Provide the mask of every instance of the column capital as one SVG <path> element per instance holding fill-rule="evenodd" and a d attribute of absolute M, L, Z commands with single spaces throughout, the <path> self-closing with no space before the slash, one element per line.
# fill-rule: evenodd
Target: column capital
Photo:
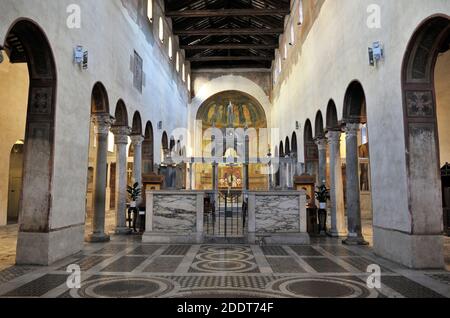
<path fill-rule="evenodd" d="M 357 135 L 357 134 L 359 131 L 361 126 L 360 123 L 346 123 L 344 130 L 347 135 Z"/>
<path fill-rule="evenodd" d="M 325 137 L 321 137 L 316 139 L 315 138 L 315 142 L 318 147 L 319 150 L 326 150 L 327 144 L 327 138 Z"/>
<path fill-rule="evenodd" d="M 115 140 L 115 144 L 128 144 L 128 137 L 130 136 L 131 130 L 129 127 L 125 126 L 113 126 L 111 129 L 112 133 L 114 134 Z"/>
<path fill-rule="evenodd" d="M 141 135 L 131 135 L 130 137 L 133 145 L 136 146 L 141 146 L 144 140 L 144 137 Z"/>
<path fill-rule="evenodd" d="M 99 114 L 93 114 L 91 118 L 91 119 L 95 126 L 94 128 L 95 134 L 102 135 L 108 135 L 109 132 L 111 127 L 114 122 L 114 119 L 108 114 L 103 113 Z"/>
<path fill-rule="evenodd" d="M 335 130 L 331 130 L 327 132 L 328 142 L 330 144 L 336 144 L 340 142 L 341 138 L 341 136 L 342 132 L 340 131 Z"/>

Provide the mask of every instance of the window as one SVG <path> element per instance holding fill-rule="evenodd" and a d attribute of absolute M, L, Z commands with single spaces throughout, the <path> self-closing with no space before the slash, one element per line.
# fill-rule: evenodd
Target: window
<path fill-rule="evenodd" d="M 176 70 L 179 74 L 180 70 L 180 54 L 178 51 L 176 54 Z"/>
<path fill-rule="evenodd" d="M 363 124 L 365 125 L 362 125 L 361 130 L 361 144 L 363 145 L 368 143 L 368 133 L 367 124 Z"/>
<path fill-rule="evenodd" d="M 133 84 L 136 89 L 140 92 L 142 93 L 143 83 L 143 61 L 142 59 L 137 52 L 134 52 L 133 69 Z"/>
<path fill-rule="evenodd" d="M 147 3 L 147 16 L 150 22 L 153 22 L 153 0 L 148 0 Z"/>
<path fill-rule="evenodd" d="M 184 63 L 183 62 L 182 69 L 182 79 L 184 83 L 186 80 L 186 68 Z"/>
<path fill-rule="evenodd" d="M 174 58 L 173 57 L 173 48 L 172 37 L 169 37 L 168 46 L 168 54 L 170 59 Z"/>
<path fill-rule="evenodd" d="M 288 56 L 288 47 L 286 42 L 284 45 L 284 52 L 283 56 L 284 60 L 286 60 Z"/>
<path fill-rule="evenodd" d="M 191 79 L 190 74 L 188 74 L 187 81 L 187 86 L 189 93 L 191 90 Z"/>
<path fill-rule="evenodd" d="M 159 19 L 159 38 L 162 43 L 164 42 L 164 22 L 161 16 Z"/>
<path fill-rule="evenodd" d="M 302 25 L 304 21 L 303 4 L 303 0 L 299 0 L 299 19 L 298 24 L 301 25 Z"/>

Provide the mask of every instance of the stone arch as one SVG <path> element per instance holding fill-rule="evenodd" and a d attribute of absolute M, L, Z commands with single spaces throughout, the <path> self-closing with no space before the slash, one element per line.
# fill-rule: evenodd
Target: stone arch
<path fill-rule="evenodd" d="M 314 139 L 311 121 L 308 118 L 305 123 L 304 130 L 304 146 L 305 168 L 307 173 L 311 175 L 317 175 L 318 159 L 318 148 L 314 141 Z"/>
<path fill-rule="evenodd" d="M 146 125 L 143 144 L 142 155 L 143 173 L 144 175 L 152 173 L 154 170 L 154 137 L 153 126 L 152 124 L 149 120 Z"/>
<path fill-rule="evenodd" d="M 289 137 L 286 137 L 285 142 L 285 155 L 289 155 L 288 156 L 291 154 L 291 150 Z"/>
<path fill-rule="evenodd" d="M 161 144 L 162 149 L 165 150 L 169 150 L 169 141 L 168 137 L 167 132 L 164 131 L 162 135 Z"/>
<path fill-rule="evenodd" d="M 307 142 L 311 142 L 313 141 L 313 137 L 312 126 L 311 122 L 308 118 L 305 123 L 304 130 L 304 139 L 305 143 Z"/>
<path fill-rule="evenodd" d="M 132 127 L 132 135 L 143 135 L 142 122 L 141 116 L 139 112 L 137 110 L 134 114 L 133 118 Z"/>
<path fill-rule="evenodd" d="M 324 137 L 324 123 L 323 119 L 322 112 L 319 110 L 316 115 L 315 120 L 315 138 L 320 138 Z"/>
<path fill-rule="evenodd" d="M 264 109 L 265 114 L 270 114 L 271 107 L 271 103 L 268 96 L 260 86 L 253 81 L 242 76 L 226 75 L 211 80 L 204 84 L 196 93 L 196 95 L 191 104 L 191 120 L 194 121 L 199 109 L 210 97 L 222 92 L 229 91 L 239 91 L 253 97 Z M 244 87 L 246 91 L 242 91 Z M 270 120 L 270 116 L 266 119 Z M 270 122 L 267 123 L 270 127 Z"/>
<path fill-rule="evenodd" d="M 121 98 L 117 103 L 115 111 L 115 126 L 128 127 L 128 115 L 125 103 L 124 102 Z"/>
<path fill-rule="evenodd" d="M 160 147 L 160 151 L 161 161 L 162 163 L 166 161 L 166 159 L 169 155 L 169 140 L 168 135 L 166 131 L 165 130 L 162 134 Z"/>
<path fill-rule="evenodd" d="M 169 148 L 170 152 L 176 151 L 175 150 L 176 144 L 176 140 L 174 136 L 171 136 L 170 139 L 169 144 Z"/>
<path fill-rule="evenodd" d="M 101 82 L 96 82 L 98 83 L 95 83 L 92 90 L 91 101 L 91 113 L 94 114 L 99 114 L 103 113 L 105 114 L 109 114 L 109 101 L 107 92 L 104 86 Z"/>
<path fill-rule="evenodd" d="M 330 100 L 327 106 L 326 122 L 326 126 L 327 130 L 334 130 L 339 129 L 339 122 L 338 118 L 336 105 L 333 99 L 330 99 Z"/>
<path fill-rule="evenodd" d="M 408 184 L 408 197 L 410 213 L 412 220 L 410 235 L 426 235 L 427 239 L 423 241 L 423 246 L 428 245 L 429 249 L 440 250 L 442 247 L 438 237 L 442 230 L 442 198 L 440 174 L 440 155 L 437 116 L 437 106 L 435 84 L 435 67 L 439 54 L 448 51 L 450 42 L 450 17 L 446 15 L 437 15 L 428 18 L 419 25 L 412 36 L 405 54 L 402 67 L 402 82 L 406 153 Z M 425 263 L 427 267 L 439 267 L 443 262 L 441 256 L 434 252 Z M 427 219 L 421 223 L 415 220 Z"/>
<path fill-rule="evenodd" d="M 285 153 L 283 141 L 281 141 L 279 147 L 279 157 L 282 158 L 285 156 Z"/>
<path fill-rule="evenodd" d="M 291 153 L 293 154 L 294 158 L 298 159 L 298 145 L 297 136 L 296 132 L 293 132 L 291 139 Z"/>
<path fill-rule="evenodd" d="M 355 80 L 356 81 L 351 82 L 346 91 L 344 102 L 344 106 L 343 115 L 344 121 L 350 123 L 367 123 L 366 101 L 365 94 L 364 90 L 360 82 Z"/>
<path fill-rule="evenodd" d="M 4 47 L 11 63 L 27 63 L 29 75 L 29 89 L 26 124 L 24 152 L 22 200 L 19 210 L 19 223 L 20 221 L 16 260 L 18 264 L 48 264 L 51 252 L 48 248 L 48 241 L 51 228 L 50 220 L 52 201 L 52 188 L 54 157 L 54 137 L 57 78 L 57 72 L 53 52 L 47 37 L 42 28 L 33 21 L 26 19 L 20 19 L 11 26 L 6 36 Z M 44 247 L 39 252 L 33 253 L 28 252 L 30 246 Z M 32 237 L 27 233 L 33 233 Z"/>

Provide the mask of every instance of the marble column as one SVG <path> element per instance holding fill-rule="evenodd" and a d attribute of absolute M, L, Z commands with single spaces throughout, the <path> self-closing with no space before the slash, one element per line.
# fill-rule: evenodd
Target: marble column
<path fill-rule="evenodd" d="M 285 164 L 284 169 L 286 177 L 284 188 L 287 189 L 289 189 L 290 171 L 290 157 L 287 155 L 286 154 L 285 161 L 286 161 Z"/>
<path fill-rule="evenodd" d="M 140 188 L 141 188 L 141 197 L 137 200 L 137 204 L 138 208 L 143 201 L 143 197 L 145 194 L 142 183 L 142 146 L 144 139 L 144 137 L 140 135 L 132 135 L 131 137 L 131 141 L 133 145 L 134 149 L 133 168 L 133 175 L 134 183 L 138 183 Z"/>
<path fill-rule="evenodd" d="M 245 163 L 243 166 L 243 190 L 245 191 L 249 190 L 249 164 Z"/>
<path fill-rule="evenodd" d="M 280 176 L 280 186 L 282 190 L 286 190 L 287 177 L 286 172 L 286 159 L 284 158 L 280 158 L 279 166 Z"/>
<path fill-rule="evenodd" d="M 360 127 L 360 123 L 347 123 L 345 128 L 346 136 L 346 188 L 347 208 L 348 230 L 348 234 L 347 239 L 343 241 L 344 244 L 353 245 L 365 245 L 369 244 L 364 239 L 362 233 L 360 198 L 358 159 L 358 134 Z"/>
<path fill-rule="evenodd" d="M 189 190 L 194 190 L 193 175 L 194 177 L 194 165 L 191 161 L 189 164 Z"/>
<path fill-rule="evenodd" d="M 342 172 L 342 168 L 340 148 L 341 132 L 339 131 L 328 131 L 328 141 L 330 148 L 330 176 L 331 216 L 331 223 L 330 236 L 336 237 L 345 236 L 347 232 L 345 226 L 345 214 L 343 185 Z"/>
<path fill-rule="evenodd" d="M 212 189 L 215 191 L 217 191 L 219 187 L 218 181 L 219 169 L 218 170 L 219 166 L 218 163 L 214 162 L 212 165 Z"/>
<path fill-rule="evenodd" d="M 142 144 L 144 140 L 144 137 L 140 135 L 132 135 L 131 138 L 132 143 L 134 147 L 134 155 L 133 174 L 134 182 L 137 183 L 142 186 Z"/>
<path fill-rule="evenodd" d="M 130 129 L 125 126 L 116 126 L 111 129 L 115 136 L 116 154 L 116 230 L 116 234 L 126 234 L 130 231 L 126 224 L 126 213 L 127 191 L 127 152 L 128 138 L 130 134 Z"/>
<path fill-rule="evenodd" d="M 96 151 L 94 187 L 93 202 L 93 232 L 88 237 L 88 242 L 106 242 L 110 240 L 110 238 L 105 232 L 105 220 L 106 198 L 107 168 L 108 136 L 112 121 L 110 114 L 95 114 L 92 119 L 95 126 Z"/>
<path fill-rule="evenodd" d="M 318 152 L 319 160 L 318 165 L 319 163 L 318 172 L 318 179 L 319 185 L 326 185 L 326 178 L 327 150 L 327 139 L 322 137 L 323 138 L 319 138 L 315 141 L 318 147 Z"/>

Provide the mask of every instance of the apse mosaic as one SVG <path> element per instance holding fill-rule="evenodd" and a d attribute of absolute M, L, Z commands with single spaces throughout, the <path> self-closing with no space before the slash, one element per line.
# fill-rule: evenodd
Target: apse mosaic
<path fill-rule="evenodd" d="M 227 91 L 215 95 L 207 100 L 201 107 L 196 118 L 202 120 L 204 128 L 214 127 L 221 128 L 263 128 L 267 127 L 267 122 L 264 110 L 258 102 L 246 94 L 236 91 Z"/>

